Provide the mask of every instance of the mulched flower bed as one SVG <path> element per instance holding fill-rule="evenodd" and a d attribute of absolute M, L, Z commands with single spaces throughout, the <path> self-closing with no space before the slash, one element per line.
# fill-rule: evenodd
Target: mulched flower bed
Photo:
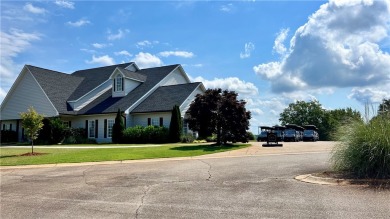
<path fill-rule="evenodd" d="M 45 155 L 49 153 L 41 153 L 37 152 L 31 153 L 32 152 L 28 153 L 27 153 L 19 155 L 20 156 L 36 156 Z"/>

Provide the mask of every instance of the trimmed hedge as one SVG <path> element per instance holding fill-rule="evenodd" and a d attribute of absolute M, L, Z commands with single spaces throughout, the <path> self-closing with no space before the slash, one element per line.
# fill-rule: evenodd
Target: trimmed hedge
<path fill-rule="evenodd" d="M 0 142 L 2 143 L 17 142 L 18 138 L 17 140 L 17 135 L 16 131 L 8 130 L 1 130 L 1 135 Z"/>
<path fill-rule="evenodd" d="M 123 135 L 123 143 L 134 144 L 156 143 L 168 143 L 169 139 L 169 129 L 164 127 L 152 126 L 143 127 L 141 126 L 137 126 L 133 127 L 130 127 L 124 130 Z"/>

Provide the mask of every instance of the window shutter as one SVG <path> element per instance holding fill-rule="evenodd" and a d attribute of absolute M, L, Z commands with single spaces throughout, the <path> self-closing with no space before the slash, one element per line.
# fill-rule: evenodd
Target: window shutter
<path fill-rule="evenodd" d="M 122 76 L 122 81 L 121 79 L 122 85 L 122 91 L 124 91 L 124 78 Z"/>
<path fill-rule="evenodd" d="M 148 126 L 152 125 L 151 124 L 151 118 L 148 118 Z"/>
<path fill-rule="evenodd" d="M 69 121 L 69 128 L 73 127 L 71 125 L 71 121 Z"/>
<path fill-rule="evenodd" d="M 104 138 L 107 138 L 107 119 L 104 119 Z"/>
<path fill-rule="evenodd" d="M 9 130 L 12 130 L 12 124 L 10 124 Z"/>
<path fill-rule="evenodd" d="M 159 124 L 160 122 L 160 127 L 164 126 L 163 125 L 163 117 L 160 117 L 160 121 Z"/>
<path fill-rule="evenodd" d="M 85 124 L 86 134 L 87 139 L 89 137 L 88 132 L 89 134 L 88 124 L 88 120 L 85 120 Z"/>
<path fill-rule="evenodd" d="M 5 130 L 5 124 L 3 124 L 3 129 L 1 130 Z"/>
<path fill-rule="evenodd" d="M 98 138 L 98 120 L 95 120 L 95 138 Z"/>
<path fill-rule="evenodd" d="M 114 77 L 113 89 L 114 87 L 114 93 L 116 90 L 116 79 Z"/>

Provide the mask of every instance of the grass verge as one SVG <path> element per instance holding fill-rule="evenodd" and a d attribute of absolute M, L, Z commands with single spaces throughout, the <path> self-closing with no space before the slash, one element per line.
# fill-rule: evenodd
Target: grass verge
<path fill-rule="evenodd" d="M 77 148 L 35 148 L 34 152 L 45 153 L 47 154 L 36 156 L 20 156 L 20 155 L 31 152 L 31 148 L 0 148 L 0 166 L 34 165 L 41 164 L 72 163 L 74 163 L 108 161 L 133 160 L 161 158 L 186 157 L 196 156 L 215 153 L 244 148 L 250 146 L 250 144 L 237 144 L 222 146 L 213 146 L 205 144 L 197 145 L 177 145 L 169 145 L 158 147 L 130 148 L 86 148 L 81 149 Z"/>

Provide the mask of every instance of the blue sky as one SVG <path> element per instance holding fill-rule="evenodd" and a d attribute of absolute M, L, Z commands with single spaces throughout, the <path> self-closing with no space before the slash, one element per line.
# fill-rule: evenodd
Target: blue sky
<path fill-rule="evenodd" d="M 290 103 L 299 100 L 317 99 L 327 109 L 351 107 L 362 111 L 364 103 L 377 103 L 383 98 L 390 98 L 390 1 L 351 0 L 325 1 L 113 1 L 77 1 L 59 0 L 55 1 L 1 1 L 1 79 L 0 102 L 4 97 L 24 65 L 28 64 L 68 73 L 78 70 L 125 62 L 134 61 L 142 68 L 181 63 L 192 80 L 203 82 L 207 88 L 221 88 L 237 91 L 242 99 L 247 100 L 247 108 L 252 111 L 251 130 L 257 134 L 257 126 L 278 124 L 279 113 Z"/>

